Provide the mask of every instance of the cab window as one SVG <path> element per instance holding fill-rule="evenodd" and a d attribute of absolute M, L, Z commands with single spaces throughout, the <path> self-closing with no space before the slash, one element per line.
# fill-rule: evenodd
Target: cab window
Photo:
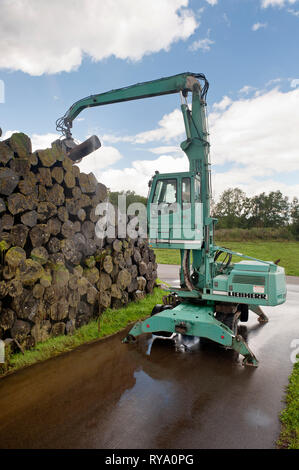
<path fill-rule="evenodd" d="M 191 201 L 191 189 L 190 178 L 188 177 L 182 179 L 182 203 L 190 203 Z"/>
<path fill-rule="evenodd" d="M 153 203 L 164 203 L 171 204 L 176 202 L 177 200 L 177 183 L 176 179 L 165 179 L 161 180 L 158 180 L 156 184 L 154 196 L 153 201 Z"/>
<path fill-rule="evenodd" d="M 194 181 L 194 198 L 195 202 L 199 202 L 201 200 L 200 191 L 200 180 L 196 177 Z"/>

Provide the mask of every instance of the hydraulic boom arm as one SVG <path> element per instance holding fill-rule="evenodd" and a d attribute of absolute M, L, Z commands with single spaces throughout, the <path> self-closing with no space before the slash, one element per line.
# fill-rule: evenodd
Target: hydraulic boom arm
<path fill-rule="evenodd" d="M 103 93 L 89 96 L 74 103 L 69 109 L 64 116 L 56 121 L 56 129 L 61 132 L 66 138 L 71 139 L 71 134 L 70 129 L 75 118 L 86 108 L 105 105 L 115 103 L 152 97 L 182 92 L 184 96 L 190 91 L 197 80 L 203 80 L 204 84 L 201 90 L 201 97 L 204 101 L 209 85 L 207 79 L 203 74 L 187 72 L 172 76 L 137 84 L 122 88 L 113 90 Z"/>

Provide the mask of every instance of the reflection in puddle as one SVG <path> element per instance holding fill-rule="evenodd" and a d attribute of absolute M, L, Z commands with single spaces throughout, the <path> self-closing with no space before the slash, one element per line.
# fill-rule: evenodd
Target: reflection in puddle
<path fill-rule="evenodd" d="M 169 337 L 158 335 L 152 335 L 147 341 L 147 348 L 145 354 L 150 357 L 153 345 L 158 343 L 162 345 L 166 345 L 170 347 L 174 347 L 176 352 L 180 352 L 182 353 L 195 351 L 199 349 L 200 342 L 200 338 L 192 336 L 185 335 L 174 333 Z"/>

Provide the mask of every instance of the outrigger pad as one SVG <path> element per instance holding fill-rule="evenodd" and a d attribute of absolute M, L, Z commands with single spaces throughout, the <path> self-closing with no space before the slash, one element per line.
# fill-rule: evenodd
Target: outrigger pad
<path fill-rule="evenodd" d="M 257 316 L 258 314 L 258 321 L 261 323 L 267 323 L 269 320 L 265 313 L 263 311 L 260 306 L 256 305 L 249 304 L 251 305 L 248 305 L 249 310 L 253 311 Z"/>
<path fill-rule="evenodd" d="M 241 335 L 237 335 L 237 336 L 233 338 L 232 347 L 233 349 L 244 356 L 243 362 L 242 362 L 244 366 L 249 366 L 258 367 L 259 362 L 255 356 L 252 352 L 242 336 Z"/>

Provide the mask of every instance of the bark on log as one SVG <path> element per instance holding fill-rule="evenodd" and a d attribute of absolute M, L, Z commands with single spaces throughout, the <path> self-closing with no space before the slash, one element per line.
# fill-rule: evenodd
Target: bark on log
<path fill-rule="evenodd" d="M 105 309 L 110 307 L 111 303 L 111 293 L 109 290 L 105 290 L 99 294 L 99 301 L 100 307 L 104 308 Z"/>
<path fill-rule="evenodd" d="M 4 165 L 7 165 L 10 160 L 14 157 L 14 153 L 12 149 L 7 145 L 3 142 L 0 142 L 0 163 Z"/>
<path fill-rule="evenodd" d="M 59 218 L 54 217 L 54 218 L 49 219 L 47 223 L 47 230 L 50 235 L 54 235 L 55 236 L 59 234 L 61 230 L 61 222 L 57 219 Z"/>
<path fill-rule="evenodd" d="M 52 178 L 51 171 L 49 168 L 45 168 L 43 167 L 38 169 L 40 170 L 39 171 L 37 175 L 37 179 L 40 184 L 45 186 L 48 187 L 52 187 L 53 183 L 52 182 Z"/>
<path fill-rule="evenodd" d="M 46 245 L 49 240 L 50 236 L 48 225 L 49 224 L 37 224 L 37 225 L 33 227 L 30 231 L 29 236 L 33 247 L 36 247 Z"/>
<path fill-rule="evenodd" d="M 16 341 L 20 341 L 24 340 L 31 330 L 31 326 L 28 322 L 21 320 L 17 319 L 19 320 L 16 320 L 12 328 L 11 327 L 11 332 L 12 338 L 18 340 Z"/>
<path fill-rule="evenodd" d="M 5 141 L 4 142 L 16 153 L 18 157 L 22 158 L 27 156 L 32 153 L 32 147 L 30 138 L 25 134 L 23 133 L 13 133 L 10 138 Z"/>
<path fill-rule="evenodd" d="M 59 185 L 63 182 L 64 176 L 64 172 L 62 167 L 55 166 L 52 170 L 51 173 L 53 181 L 54 179 Z"/>
<path fill-rule="evenodd" d="M 0 222 L 0 231 L 5 230 L 9 230 L 13 227 L 14 223 L 14 218 L 12 215 L 8 214 L 5 214 L 1 217 Z"/>
<path fill-rule="evenodd" d="M 99 289 L 100 293 L 111 288 L 112 282 L 111 278 L 107 273 L 103 272 L 101 272 L 99 276 L 99 279 L 97 283 L 97 288 Z"/>
<path fill-rule="evenodd" d="M 0 314 L 0 329 L 1 327 L 4 331 L 9 330 L 13 327 L 15 320 L 16 316 L 14 311 L 13 310 L 8 308 L 3 308 Z"/>
<path fill-rule="evenodd" d="M 130 284 L 132 280 L 132 278 L 131 273 L 127 270 L 126 269 L 122 269 L 118 274 L 116 283 L 119 288 L 123 290 L 127 288 Z"/>
<path fill-rule="evenodd" d="M 8 205 L 8 209 L 12 215 L 16 215 L 20 213 L 24 212 L 28 209 L 27 200 L 25 196 L 23 194 L 19 193 L 15 193 L 10 195 L 7 200 Z"/>
<path fill-rule="evenodd" d="M 46 264 L 49 258 L 49 255 L 45 247 L 41 246 L 34 248 L 31 252 L 31 258 L 42 265 Z"/>

